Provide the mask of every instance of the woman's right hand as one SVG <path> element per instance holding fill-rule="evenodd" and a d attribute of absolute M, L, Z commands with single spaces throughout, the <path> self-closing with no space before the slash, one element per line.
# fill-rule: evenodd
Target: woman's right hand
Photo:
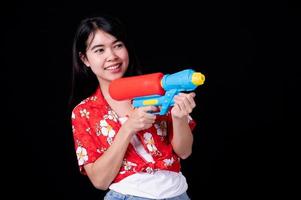
<path fill-rule="evenodd" d="M 151 113 L 154 112 L 158 110 L 158 108 L 154 106 L 147 106 L 143 107 L 136 108 L 129 114 L 129 118 L 128 119 L 124 124 L 123 126 L 133 134 L 137 133 L 139 131 L 147 129 L 151 127 L 155 121 L 156 117 L 157 116 Z"/>

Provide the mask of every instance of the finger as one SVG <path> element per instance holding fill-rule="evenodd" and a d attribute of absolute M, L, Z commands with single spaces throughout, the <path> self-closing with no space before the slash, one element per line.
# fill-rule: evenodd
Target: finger
<path fill-rule="evenodd" d="M 143 106 L 145 107 L 140 107 L 141 110 L 145 112 L 149 112 L 147 113 L 151 112 L 154 112 L 158 110 L 158 107 L 156 106 Z"/>
<path fill-rule="evenodd" d="M 195 95 L 196 97 L 195 93 L 190 93 L 187 97 L 189 101 L 189 103 L 190 103 L 192 108 L 193 108 L 197 105 L 196 104 L 194 100 Z"/>
<path fill-rule="evenodd" d="M 192 92 L 188 94 L 193 98 L 196 96 L 196 93 Z"/>
<path fill-rule="evenodd" d="M 152 126 L 152 124 L 147 124 L 144 126 L 144 130 L 147 129 L 151 128 Z"/>
<path fill-rule="evenodd" d="M 191 95 L 193 97 L 197 96 L 196 95 L 196 93 L 195 92 L 191 92 L 189 93 L 180 93 L 177 95 L 182 96 L 186 96 Z"/>
<path fill-rule="evenodd" d="M 188 108 L 188 107 L 192 109 L 196 106 L 194 99 L 195 95 L 195 93 L 191 92 L 193 93 L 186 94 L 182 93 L 180 96 L 184 102 L 187 108 Z M 187 109 L 189 110 L 191 109 Z"/>
<path fill-rule="evenodd" d="M 146 119 L 146 123 L 145 121 L 146 124 L 151 124 L 155 123 L 155 119 Z"/>
<path fill-rule="evenodd" d="M 152 124 L 156 121 L 155 120 L 154 118 L 149 118 L 143 117 L 145 118 L 140 118 L 139 122 L 140 120 L 140 123 L 145 124 Z"/>
<path fill-rule="evenodd" d="M 141 107 L 140 110 L 142 112 L 141 115 L 142 118 L 146 118 L 149 119 L 154 120 L 156 119 L 156 115 L 154 114 L 153 113 L 159 109 L 155 106 L 144 106 L 146 107 Z"/>
<path fill-rule="evenodd" d="M 192 110 L 189 100 L 188 99 L 188 98 L 185 97 L 184 100 L 183 99 L 181 106 L 182 104 L 182 110 L 186 113 L 184 114 L 188 114 L 193 111 Z"/>
<path fill-rule="evenodd" d="M 189 101 L 187 97 L 183 97 L 181 98 L 183 99 L 179 100 L 176 101 L 184 114 L 186 115 L 192 112 L 193 107 L 192 106 Z"/>
<path fill-rule="evenodd" d="M 184 103 L 183 99 L 179 100 L 175 100 L 175 102 L 178 106 L 180 111 L 186 113 L 187 111 L 186 107 Z"/>
<path fill-rule="evenodd" d="M 174 107 L 175 114 L 179 117 L 183 116 L 184 114 L 185 116 L 185 110 L 184 112 L 179 104 L 175 104 Z"/>
<path fill-rule="evenodd" d="M 180 113 L 181 111 L 181 109 L 179 105 L 177 104 L 179 103 L 175 103 L 174 106 L 174 108 L 178 110 Z"/>

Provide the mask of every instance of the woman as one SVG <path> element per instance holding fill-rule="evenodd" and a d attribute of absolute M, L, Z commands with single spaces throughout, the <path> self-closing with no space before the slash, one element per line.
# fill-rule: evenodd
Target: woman
<path fill-rule="evenodd" d="M 73 48 L 74 90 L 73 96 L 82 96 L 82 101 L 75 106 L 72 112 L 72 127 L 76 152 L 81 173 L 87 175 L 95 187 L 101 190 L 109 190 L 104 199 L 128 199 L 190 199 L 186 193 L 188 186 L 186 180 L 181 171 L 180 159 L 185 159 L 191 154 L 193 141 L 192 130 L 196 123 L 189 116 L 195 106 L 195 93 L 186 94 L 182 93 L 174 97 L 175 104 L 165 116 L 157 116 L 151 113 L 158 109 L 152 105 L 133 109 L 130 100 L 118 101 L 112 99 L 108 91 L 110 82 L 121 77 L 138 74 L 136 58 L 128 42 L 123 24 L 117 19 L 109 16 L 101 16 L 83 19 L 78 27 L 74 40 Z"/>

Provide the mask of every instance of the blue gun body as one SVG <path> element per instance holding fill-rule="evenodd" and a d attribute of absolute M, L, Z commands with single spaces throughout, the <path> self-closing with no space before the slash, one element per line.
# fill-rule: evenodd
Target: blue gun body
<path fill-rule="evenodd" d="M 174 96 L 181 92 L 186 91 L 192 91 L 196 89 L 199 85 L 203 84 L 203 83 L 205 79 L 204 75 L 191 69 L 187 69 L 173 74 L 168 74 L 164 75 L 161 81 L 161 85 L 164 90 L 166 91 L 164 96 L 157 95 L 153 95 L 141 97 L 134 98 L 133 101 L 133 106 L 136 107 L 147 106 L 151 105 L 156 106 L 161 106 L 160 112 L 155 113 L 153 114 L 165 115 L 168 111 L 169 107 L 174 105 L 174 101 L 173 100 Z"/>

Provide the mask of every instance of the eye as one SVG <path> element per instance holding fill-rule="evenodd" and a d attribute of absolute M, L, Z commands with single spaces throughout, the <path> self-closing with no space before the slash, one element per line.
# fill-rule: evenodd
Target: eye
<path fill-rule="evenodd" d="M 115 46 L 114 44 L 114 48 L 118 48 L 117 49 L 124 47 L 124 44 L 121 42 L 117 43 Z"/>
<path fill-rule="evenodd" d="M 97 49 L 93 52 L 98 53 L 103 53 L 104 51 L 104 49 L 100 48 L 101 49 Z"/>

